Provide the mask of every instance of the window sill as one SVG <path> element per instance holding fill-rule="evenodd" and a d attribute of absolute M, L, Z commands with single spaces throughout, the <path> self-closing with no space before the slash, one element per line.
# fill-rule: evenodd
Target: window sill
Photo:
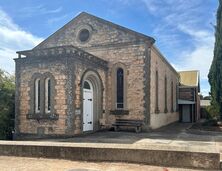
<path fill-rule="evenodd" d="M 110 114 L 115 115 L 128 115 L 129 114 L 129 110 L 115 109 L 117 110 L 110 110 Z"/>
<path fill-rule="evenodd" d="M 160 110 L 159 109 L 155 109 L 155 113 L 158 114 L 160 113 Z"/>
<path fill-rule="evenodd" d="M 27 114 L 26 117 L 28 119 L 44 120 L 58 120 L 59 119 L 59 115 L 57 114 Z"/>

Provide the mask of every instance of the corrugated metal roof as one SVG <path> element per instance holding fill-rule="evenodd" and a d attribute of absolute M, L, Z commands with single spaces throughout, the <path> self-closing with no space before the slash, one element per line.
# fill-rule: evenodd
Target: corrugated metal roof
<path fill-rule="evenodd" d="M 178 72 L 180 76 L 180 84 L 186 86 L 199 86 L 199 71 L 180 71 L 182 72 Z"/>

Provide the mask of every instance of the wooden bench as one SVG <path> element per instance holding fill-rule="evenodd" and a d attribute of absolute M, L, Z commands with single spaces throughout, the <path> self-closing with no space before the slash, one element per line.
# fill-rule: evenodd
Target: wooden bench
<path fill-rule="evenodd" d="M 141 132 L 141 128 L 143 124 L 143 121 L 142 120 L 138 120 L 124 119 L 116 119 L 116 122 L 113 124 L 112 124 L 114 128 L 115 131 L 119 131 L 119 130 L 120 125 L 122 128 L 123 126 L 130 127 L 135 127 L 135 132 L 137 133 Z"/>

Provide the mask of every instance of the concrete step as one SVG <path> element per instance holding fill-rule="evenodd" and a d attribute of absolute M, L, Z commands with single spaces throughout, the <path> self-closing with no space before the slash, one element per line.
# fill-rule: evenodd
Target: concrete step
<path fill-rule="evenodd" d="M 215 150 L 208 151 L 198 150 L 182 149 L 184 148 L 161 146 L 162 145 L 150 146 L 138 146 L 131 144 L 118 144 L 96 143 L 79 143 L 47 142 L 25 141 L 0 141 L 0 155 L 5 156 L 37 157 L 49 158 L 64 159 L 80 161 L 101 161 L 118 162 L 141 163 L 152 165 L 165 166 L 188 168 L 204 169 L 209 170 L 215 170 L 220 168 L 220 153 Z"/>

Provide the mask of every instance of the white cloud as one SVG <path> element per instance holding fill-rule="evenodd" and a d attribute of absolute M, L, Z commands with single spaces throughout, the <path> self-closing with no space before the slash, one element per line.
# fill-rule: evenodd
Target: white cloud
<path fill-rule="evenodd" d="M 178 59 L 177 63 L 175 64 L 178 70 L 199 70 L 200 72 L 201 79 L 205 80 L 209 79 L 207 77 L 212 60 L 213 54 L 213 48 L 209 46 L 199 46 L 201 47 L 197 47 L 192 51 L 183 51 L 181 56 Z"/>
<path fill-rule="evenodd" d="M 141 0 L 145 5 L 149 12 L 153 15 L 167 14 L 167 15 L 171 14 L 172 11 L 177 12 L 182 15 L 183 15 L 183 11 L 188 10 L 190 11 L 199 6 L 200 2 L 201 3 L 203 2 L 200 0 L 188 0 L 190 1 L 182 0 Z"/>
<path fill-rule="evenodd" d="M 153 14 L 155 14 L 155 13 L 158 8 L 158 1 L 154 0 L 142 0 L 145 4 L 148 10 Z"/>
<path fill-rule="evenodd" d="M 213 57 L 214 43 L 215 39 L 214 38 L 214 34 L 213 30 L 206 29 L 198 27 L 192 26 L 192 24 L 185 24 L 187 25 L 182 24 L 178 24 L 177 28 L 182 32 L 188 35 L 192 41 L 193 48 L 189 50 L 181 50 L 180 57 L 179 55 L 178 60 L 176 63 L 177 69 L 180 70 L 199 70 L 200 72 L 200 77 L 201 87 L 205 87 L 204 88 L 200 90 L 203 95 L 207 95 L 210 90 L 209 84 L 207 83 L 209 70 L 210 68 Z"/>
<path fill-rule="evenodd" d="M 179 59 L 176 63 L 178 69 L 180 70 L 189 69 L 193 69 L 200 70 L 201 78 L 202 79 L 208 79 L 207 77 L 212 60 L 213 56 L 214 42 L 214 33 L 207 30 L 193 29 L 186 26 L 178 26 L 182 31 L 190 36 L 191 36 L 193 42 L 194 48 L 190 50 L 186 51 L 187 50 L 182 50 L 179 57 L 177 58 Z"/>
<path fill-rule="evenodd" d="M 207 77 L 212 60 L 213 56 L 214 42 L 214 30 L 209 23 L 214 23 L 215 18 L 214 11 L 208 11 L 208 13 L 205 12 L 203 1 L 199 0 L 191 0 L 187 1 L 183 0 L 142 0 L 146 6 L 149 13 L 154 16 L 159 18 L 160 24 L 154 29 L 153 33 L 157 39 L 157 43 L 169 51 L 171 48 L 173 56 L 173 66 L 178 70 L 200 70 L 200 78 L 204 88 L 203 93 L 209 92 L 209 86 L 207 82 Z"/>
<path fill-rule="evenodd" d="M 209 88 L 201 88 L 201 94 L 204 96 L 209 96 L 209 91 L 210 93 Z"/>
<path fill-rule="evenodd" d="M 66 14 L 58 17 L 51 18 L 47 20 L 47 23 L 51 25 L 55 23 L 65 19 L 69 17 L 69 16 L 70 15 Z"/>
<path fill-rule="evenodd" d="M 24 17 L 30 17 L 38 15 L 53 14 L 60 13 L 63 9 L 64 8 L 60 7 L 53 9 L 48 9 L 43 5 L 40 5 L 36 6 L 29 6 L 21 8 L 19 11 L 23 18 Z"/>
<path fill-rule="evenodd" d="M 13 73 L 14 71 L 14 63 L 13 58 L 17 57 L 16 56 L 15 51 L 10 49 L 7 49 L 3 48 L 5 49 L 0 49 L 0 69 L 2 69 L 10 73 Z"/>
<path fill-rule="evenodd" d="M 0 68 L 5 70 L 11 73 L 14 72 L 14 63 L 13 58 L 17 58 L 16 51 L 30 49 L 32 48 L 43 40 L 43 39 L 33 35 L 32 34 L 25 31 L 13 22 L 11 18 L 2 10 L 0 8 L 0 38 L 1 36 L 0 43 Z"/>
<path fill-rule="evenodd" d="M 10 29 L 18 29 L 17 25 L 14 24 L 11 19 L 4 11 L 0 9 L 0 26 L 4 28 L 4 27 Z"/>

